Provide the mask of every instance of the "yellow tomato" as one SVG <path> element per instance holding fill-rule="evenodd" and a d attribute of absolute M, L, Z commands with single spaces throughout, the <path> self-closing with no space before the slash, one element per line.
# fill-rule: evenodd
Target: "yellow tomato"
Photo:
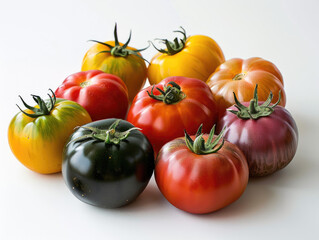
<path fill-rule="evenodd" d="M 50 101 L 44 101 L 37 96 L 38 100 L 37 103 L 40 104 L 33 107 L 26 105 L 27 109 L 16 114 L 10 123 L 8 130 L 8 141 L 11 149 L 16 158 L 24 165 L 33 171 L 44 174 L 56 173 L 61 171 L 63 149 L 65 144 L 75 127 L 91 122 L 91 118 L 86 110 L 78 104 L 72 101 L 61 99 L 50 98 Z"/>
<path fill-rule="evenodd" d="M 184 38 L 178 40 L 176 37 L 173 42 L 167 40 L 163 40 L 166 46 L 166 49 L 156 49 L 159 51 L 152 59 L 148 68 L 148 78 L 151 85 L 158 83 L 165 78 L 171 76 L 181 76 L 199 79 L 206 82 L 208 78 L 215 70 L 219 65 L 225 61 L 224 55 L 218 44 L 210 37 L 201 35 L 195 35 L 187 38 L 185 31 L 182 27 L 183 31 L 175 31 L 183 34 Z"/>
<path fill-rule="evenodd" d="M 147 68 L 144 60 L 140 52 L 145 49 L 138 50 L 135 48 L 128 46 L 131 36 L 131 34 L 128 40 L 125 44 L 118 41 L 117 36 L 117 28 L 115 24 L 114 36 L 116 41 L 111 41 L 101 42 L 93 40 L 93 42 L 96 42 L 86 53 L 83 59 L 82 66 L 82 71 L 93 70 L 99 70 L 103 71 L 107 73 L 113 74 L 121 78 L 125 83 L 128 89 L 129 101 L 131 102 L 135 96 L 141 89 L 144 85 L 146 80 L 147 74 Z"/>

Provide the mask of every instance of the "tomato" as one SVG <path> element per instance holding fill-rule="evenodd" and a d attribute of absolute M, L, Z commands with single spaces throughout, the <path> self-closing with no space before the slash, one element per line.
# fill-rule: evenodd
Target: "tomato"
<path fill-rule="evenodd" d="M 33 171 L 44 174 L 56 173 L 61 171 L 62 155 L 64 145 L 75 127 L 91 122 L 91 118 L 85 109 L 75 102 L 62 99 L 56 99 L 54 94 L 52 91 L 53 97 L 45 101 L 38 96 L 32 95 L 38 105 L 32 107 L 26 104 L 21 97 L 20 97 L 24 105 L 27 109 L 20 112 L 14 116 L 10 123 L 8 130 L 8 141 L 11 149 L 16 158 L 24 165 Z"/>
<path fill-rule="evenodd" d="M 117 27 L 115 24 L 114 35 L 115 41 L 110 41 L 102 42 L 91 40 L 96 43 L 87 51 L 83 59 L 82 66 L 82 71 L 92 70 L 96 69 L 101 70 L 107 73 L 113 74 L 121 78 L 125 83 L 128 89 L 129 101 L 131 102 L 135 96 L 140 90 L 144 85 L 146 80 L 147 74 L 147 68 L 144 60 L 140 52 L 146 49 L 138 49 L 128 46 L 131 38 L 131 33 L 129 38 L 125 44 L 118 41 L 117 32 Z"/>
<path fill-rule="evenodd" d="M 296 153 L 298 141 L 298 130 L 295 122 L 290 113 L 283 107 L 278 105 L 280 98 L 274 105 L 270 105 L 272 98 L 272 93 L 266 102 L 258 102 L 257 89 L 257 85 L 255 89 L 254 98 L 249 102 L 245 102 L 241 103 L 235 98 L 236 105 L 229 108 L 223 117 L 218 123 L 218 131 L 226 126 L 225 139 L 237 145 L 244 153 L 248 161 L 250 176 L 256 177 L 269 175 L 287 166 Z"/>
<path fill-rule="evenodd" d="M 222 133 L 214 138 L 214 127 L 208 136 L 208 134 L 201 134 L 201 127 L 196 135 L 191 137 L 185 131 L 185 138 L 178 138 L 165 144 L 158 154 L 155 165 L 155 176 L 156 182 L 161 192 L 170 203 L 176 207 L 187 212 L 200 214 L 212 212 L 222 208 L 237 200 L 243 193 L 247 185 L 249 175 L 247 162 L 245 157 L 239 148 L 235 145 L 226 141 L 222 140 Z"/>
<path fill-rule="evenodd" d="M 273 103 L 275 103 L 279 98 L 278 92 L 281 91 L 281 100 L 280 105 L 285 107 L 286 101 L 283 79 L 281 73 L 275 65 L 269 61 L 255 57 L 244 60 L 239 58 L 235 58 L 228 60 L 219 66 L 213 74 L 209 78 L 207 82 L 211 89 L 218 105 L 222 111 L 235 104 L 233 96 L 234 92 L 237 96 L 239 101 L 244 102 L 250 101 L 253 96 L 255 85 L 258 84 L 259 88 L 259 97 L 261 101 L 266 101 L 267 98 L 270 91 L 274 93 Z"/>
<path fill-rule="evenodd" d="M 210 128 L 217 122 L 218 115 L 217 108 L 210 90 L 206 83 L 200 80 L 196 79 L 181 77 L 170 77 L 165 79 L 158 84 L 142 90 L 135 98 L 128 113 L 127 120 L 135 126 L 139 127 L 150 141 L 156 154 L 164 144 L 173 139 L 183 136 L 185 129 L 193 135 L 202 122 L 204 125 L 204 132 L 209 132 Z"/>
<path fill-rule="evenodd" d="M 215 70 L 219 65 L 225 61 L 223 52 L 216 42 L 210 37 L 201 35 L 197 35 L 186 37 L 186 32 L 182 27 L 182 31 L 174 31 L 183 34 L 183 39 L 175 38 L 173 42 L 164 39 L 163 41 L 166 45 L 166 49 L 156 49 L 159 51 L 152 59 L 148 68 L 148 78 L 151 85 L 159 83 L 162 80 L 167 77 L 174 76 L 182 76 L 192 78 L 196 78 L 206 82 L 208 78 Z"/>
<path fill-rule="evenodd" d="M 86 203 L 100 207 L 111 208 L 120 207 L 133 202 L 146 187 L 152 175 L 154 167 L 154 159 L 153 150 L 147 138 L 131 124 L 124 120 L 114 119 L 107 119 L 90 123 L 81 127 L 74 132 L 66 145 L 63 156 L 62 175 L 69 189 L 77 198 Z"/>
<path fill-rule="evenodd" d="M 91 71 L 79 72 L 68 76 L 60 86 L 55 91 L 56 96 L 62 98 L 74 101 L 83 106 L 89 113 L 93 121 L 114 117 L 124 119 L 126 115 L 128 107 L 128 100 L 127 89 L 123 81 L 118 77 L 114 75 L 105 73 L 99 70 L 89 70 Z"/>

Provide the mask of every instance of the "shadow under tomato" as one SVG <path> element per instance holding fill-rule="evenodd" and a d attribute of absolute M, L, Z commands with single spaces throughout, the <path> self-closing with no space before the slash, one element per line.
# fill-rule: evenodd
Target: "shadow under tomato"
<path fill-rule="evenodd" d="M 267 208 L 270 212 L 271 211 L 278 206 L 282 205 L 283 202 L 282 191 L 287 191 L 287 189 L 295 188 L 297 189 L 304 188 L 297 181 L 303 175 L 308 174 L 309 167 L 298 170 L 296 166 L 291 166 L 291 168 L 283 169 L 271 175 L 265 177 L 255 178 L 250 178 L 246 189 L 242 196 L 238 200 L 226 207 L 219 210 L 215 212 L 201 215 L 194 215 L 199 218 L 220 219 L 224 219 L 231 218 L 233 219 L 240 218 L 257 215 L 259 211 L 261 215 Z M 291 182 L 296 180 L 295 184 Z"/>
<path fill-rule="evenodd" d="M 274 191 L 272 191 L 271 187 L 263 185 L 264 186 L 259 186 L 259 179 L 250 180 L 246 189 L 242 196 L 236 201 L 229 205 L 221 209 L 211 213 L 204 214 L 198 215 L 194 214 L 194 216 L 201 218 L 218 219 L 234 218 L 241 217 L 254 214 L 263 208 L 267 208 L 268 207 L 276 202 L 276 195 Z"/>
<path fill-rule="evenodd" d="M 157 209 L 161 208 L 162 205 L 166 203 L 166 200 L 161 193 L 157 187 L 156 183 L 155 183 L 152 178 L 151 180 L 147 187 L 146 188 L 138 198 L 133 202 L 132 203 L 121 208 L 121 211 L 145 211 Z"/>

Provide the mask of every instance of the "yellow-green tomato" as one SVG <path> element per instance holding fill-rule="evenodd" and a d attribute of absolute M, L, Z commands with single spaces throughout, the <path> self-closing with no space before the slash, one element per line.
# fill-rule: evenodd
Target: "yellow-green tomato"
<path fill-rule="evenodd" d="M 63 149 L 65 144 L 75 127 L 91 122 L 91 119 L 87 111 L 80 105 L 72 101 L 61 99 L 56 99 L 54 94 L 52 91 L 53 97 L 45 101 L 38 96 L 32 95 L 38 105 L 33 107 L 28 105 L 21 99 L 27 109 L 20 112 L 14 116 L 10 123 L 8 130 L 8 141 L 11 149 L 16 158 L 24 165 L 33 171 L 44 174 L 56 173 L 61 171 Z"/>
<path fill-rule="evenodd" d="M 94 70 L 100 70 L 106 73 L 112 74 L 117 76 L 121 78 L 127 86 L 128 92 L 129 102 L 132 102 L 137 93 L 142 89 L 146 81 L 147 75 L 147 68 L 144 60 L 140 52 L 146 49 L 137 49 L 133 47 L 128 46 L 131 38 L 131 35 L 126 43 L 122 43 L 118 41 L 117 32 L 117 27 L 115 24 L 114 35 L 115 41 L 111 41 L 101 42 L 93 40 L 91 41 L 96 42 L 86 53 L 83 59 L 81 70 L 83 71 Z"/>

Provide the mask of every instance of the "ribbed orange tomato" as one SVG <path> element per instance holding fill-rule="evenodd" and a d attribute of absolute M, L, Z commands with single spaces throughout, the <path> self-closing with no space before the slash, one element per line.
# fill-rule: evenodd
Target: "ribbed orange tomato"
<path fill-rule="evenodd" d="M 201 35 L 197 35 L 186 37 L 186 31 L 182 28 L 183 31 L 174 31 L 183 34 L 183 39 L 175 38 L 173 42 L 167 40 L 163 40 L 166 46 L 166 49 L 156 49 L 159 51 L 152 59 L 148 68 L 148 78 L 151 85 L 156 84 L 167 77 L 174 76 L 182 76 L 191 78 L 195 78 L 206 81 L 219 65 L 225 61 L 223 52 L 217 43 L 210 37 Z"/>
<path fill-rule="evenodd" d="M 218 106 L 220 107 L 220 111 L 225 111 L 225 109 L 235 104 L 234 97 L 234 92 L 240 102 L 249 102 L 254 96 L 254 90 L 257 83 L 258 85 L 258 101 L 266 101 L 269 95 L 269 92 L 272 92 L 274 96 L 271 103 L 277 102 L 279 98 L 279 91 L 281 91 L 281 101 L 279 105 L 285 106 L 286 102 L 286 97 L 284 89 L 284 84 L 282 75 L 277 67 L 269 61 L 256 57 L 255 57 L 244 60 L 239 58 L 235 58 L 228 60 L 219 66 L 213 74 L 208 79 L 207 83 L 210 87 Z"/>

